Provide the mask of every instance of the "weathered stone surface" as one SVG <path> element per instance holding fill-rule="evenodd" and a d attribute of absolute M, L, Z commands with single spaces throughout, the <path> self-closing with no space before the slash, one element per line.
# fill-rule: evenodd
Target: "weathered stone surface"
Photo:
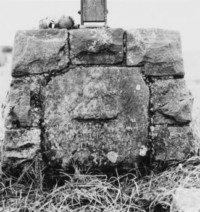
<path fill-rule="evenodd" d="M 191 113 L 192 99 L 183 79 L 176 79 L 184 76 L 180 37 L 177 32 L 158 29 L 140 29 L 128 31 L 126 36 L 122 29 L 99 28 L 99 29 L 56 30 L 52 29 L 42 30 L 19 31 L 16 36 L 13 58 L 12 74 L 13 78 L 7 104 L 4 112 L 6 132 L 4 140 L 5 148 L 4 157 L 12 166 L 34 158 L 41 147 L 41 154 L 45 162 L 57 168 L 61 166 L 67 171 L 72 165 L 89 168 L 101 168 L 137 166 L 137 162 L 141 164 L 151 158 L 151 151 L 148 139 L 152 137 L 151 141 L 155 143 L 156 159 L 161 160 L 182 159 L 186 157 L 192 149 L 192 143 L 193 139 L 191 129 L 187 126 L 191 120 Z M 142 66 L 136 68 L 131 66 Z"/>
<path fill-rule="evenodd" d="M 62 30 L 51 29 L 47 30 L 38 30 L 18 31 L 15 37 L 14 51 L 13 53 L 12 76 L 22 76 L 30 74 L 38 74 L 46 72 L 55 71 L 60 71 L 68 66 L 69 61 L 68 54 L 68 34 L 67 30 Z"/>
<path fill-rule="evenodd" d="M 126 62 L 128 66 L 133 66 L 144 65 L 144 75 L 154 76 L 173 75 L 177 75 L 181 76 L 184 75 L 183 64 L 182 60 L 181 44 L 180 35 L 177 31 L 173 31 L 158 29 L 135 29 L 127 31 L 127 55 Z"/>
<path fill-rule="evenodd" d="M 4 112 L 5 126 L 8 129 L 14 129 L 18 128 L 39 126 L 41 118 L 41 112 L 42 102 L 40 94 L 42 83 L 42 75 L 41 77 L 37 76 L 34 77 L 20 78 L 13 79 L 11 83 L 10 91 L 8 95 L 6 107 Z"/>
<path fill-rule="evenodd" d="M 50 81 L 44 92 L 45 100 L 44 99 L 45 112 L 44 116 L 45 140 L 44 144 L 47 150 L 51 151 L 53 160 L 61 159 L 63 167 L 67 167 L 72 159 L 86 166 L 91 165 L 103 166 L 116 161 L 115 165 L 121 162 L 126 162 L 131 161 L 132 166 L 139 150 L 139 147 L 147 142 L 148 130 L 148 115 L 149 93 L 148 87 L 143 80 L 140 74 L 139 68 L 102 67 L 95 67 L 91 68 L 79 68 L 73 69 L 61 76 L 56 77 Z"/>
<path fill-rule="evenodd" d="M 184 159 L 192 152 L 193 152 L 194 141 L 193 134 L 191 128 L 186 126 L 184 127 L 170 127 L 158 125 L 155 127 L 151 127 L 152 138 L 154 143 L 155 151 L 156 155 L 155 159 L 164 161 L 167 160 L 171 160 L 175 159 L 176 160 L 180 160 Z"/>
<path fill-rule="evenodd" d="M 123 39 L 124 31 L 121 29 L 99 28 L 101 29 L 87 29 L 71 30 L 70 33 L 70 43 L 71 47 L 70 56 L 73 64 L 114 64 L 121 63 L 123 60 L 124 50 L 123 43 Z"/>
<path fill-rule="evenodd" d="M 183 61 L 178 61 L 180 62 L 168 63 L 159 63 L 155 64 L 151 63 L 146 63 L 144 64 L 143 73 L 147 76 L 172 76 L 174 75 L 179 76 L 183 76 L 184 74 L 183 69 L 184 71 Z"/>
<path fill-rule="evenodd" d="M 154 113 L 151 122 L 154 124 L 164 124 L 171 123 L 169 124 L 178 123 L 182 124 L 190 122 L 192 118 L 191 115 L 192 106 L 193 100 L 190 92 L 187 88 L 184 79 L 170 79 L 168 80 L 158 80 L 155 82 L 150 86 L 151 92 L 151 102 L 152 106 L 151 111 Z"/>
<path fill-rule="evenodd" d="M 40 137 L 41 133 L 40 129 L 31 129 L 30 130 L 26 129 L 14 130 L 7 130 L 5 131 L 4 144 L 4 148 L 5 150 L 3 154 L 4 154 L 4 163 L 9 162 L 9 160 L 15 161 L 16 164 L 12 164 L 12 166 L 16 166 L 15 165 L 25 161 L 33 159 L 40 150 Z"/>

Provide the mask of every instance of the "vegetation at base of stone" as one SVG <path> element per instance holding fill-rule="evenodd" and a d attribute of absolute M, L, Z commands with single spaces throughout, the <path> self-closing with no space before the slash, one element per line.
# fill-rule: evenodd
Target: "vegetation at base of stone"
<path fill-rule="evenodd" d="M 178 211 L 173 199 L 177 188 L 200 188 L 200 179 L 199 175 L 200 171 L 200 158 L 196 156 L 189 159 L 183 163 L 169 166 L 167 170 L 156 174 L 152 172 L 153 173 L 138 180 L 134 174 L 118 175 L 116 172 L 116 176 L 108 179 L 106 175 L 83 175 L 79 174 L 71 175 L 63 174 L 64 182 L 60 187 L 57 182 L 52 188 L 47 188 L 44 184 L 45 180 L 43 175 L 36 176 L 31 166 L 27 170 L 28 175 L 24 175 L 16 179 L 5 175 L 1 175 L 0 188 L 0 211 L 15 211 L 24 212 L 39 211 L 37 212 L 52 211 L 58 212 L 65 211 L 83 212 L 98 211 L 119 212 L 134 211 L 140 212 L 147 211 L 170 211 L 174 212 Z M 26 178 L 26 184 L 24 181 Z"/>

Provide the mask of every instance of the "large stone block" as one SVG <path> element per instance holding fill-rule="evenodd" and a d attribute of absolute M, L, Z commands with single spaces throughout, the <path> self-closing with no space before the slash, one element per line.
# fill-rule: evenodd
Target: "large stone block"
<path fill-rule="evenodd" d="M 59 30 L 55 29 L 51 30 L 38 30 L 18 31 L 15 37 L 14 50 L 13 54 L 12 75 L 15 76 L 24 76 L 30 74 L 39 74 L 52 71 L 59 71 L 67 67 L 69 62 L 68 53 L 69 55 L 68 44 L 68 34 L 67 30 Z"/>
<path fill-rule="evenodd" d="M 41 150 L 40 145 L 40 139 L 41 133 L 40 129 L 34 128 L 36 129 L 29 129 L 31 130 L 26 129 L 14 130 L 7 130 L 5 131 L 4 142 L 4 154 L 3 152 L 4 158 L 4 165 L 9 162 L 13 162 L 13 164 L 9 164 L 13 167 L 16 165 L 29 160 L 33 159 L 38 153 Z"/>
<path fill-rule="evenodd" d="M 87 29 L 71 30 L 70 33 L 70 43 L 71 47 L 70 56 L 73 64 L 113 64 L 122 63 L 124 54 L 123 39 L 124 33 L 125 32 L 121 29 L 99 28 L 101 29 Z"/>
<path fill-rule="evenodd" d="M 41 112 L 42 104 L 42 98 L 40 94 L 42 85 L 43 77 L 41 76 L 35 76 L 33 77 L 21 78 L 17 78 L 12 80 L 10 90 L 8 95 L 7 100 L 6 106 L 4 112 L 4 124 L 7 129 L 13 129 L 27 127 L 34 127 L 39 126 L 41 120 L 41 116 L 42 110 Z"/>
<path fill-rule="evenodd" d="M 155 159 L 164 161 L 167 160 L 182 160 L 188 157 L 194 150 L 194 139 L 193 135 L 192 130 L 191 128 L 186 126 L 184 127 L 173 127 L 157 125 L 157 126 L 151 128 L 152 137 L 155 150 L 155 155 L 156 153 Z"/>
<path fill-rule="evenodd" d="M 168 80 L 157 80 L 156 82 L 152 83 L 150 87 L 151 91 L 151 107 L 152 105 L 151 111 L 153 112 L 153 116 L 151 122 L 154 124 L 168 124 L 166 123 L 172 124 L 176 123 L 180 124 L 184 124 L 190 122 L 192 118 L 191 115 L 193 99 L 189 90 L 187 89 L 186 84 L 184 79 L 170 79 Z"/>
<path fill-rule="evenodd" d="M 168 63 L 168 62 L 153 64 L 155 63 L 146 63 L 144 64 L 143 73 L 147 76 L 183 76 L 184 74 L 184 70 L 183 61 L 177 61 L 179 62 Z"/>
<path fill-rule="evenodd" d="M 193 138 L 191 130 L 188 125 L 191 120 L 192 97 L 183 80 L 184 75 L 180 36 L 178 32 L 158 29 L 139 29 L 127 31 L 127 37 L 123 29 L 98 28 L 98 29 L 84 28 L 71 31 L 54 29 L 40 30 L 19 31 L 15 38 L 12 72 L 13 78 L 4 113 L 6 131 L 3 143 L 5 162 L 10 162 L 10 167 L 33 159 L 40 150 L 44 161 L 58 169 L 61 165 L 66 171 L 73 165 L 79 165 L 84 168 L 102 168 L 136 166 L 143 163 L 150 164 L 151 152 L 149 148 L 149 137 L 155 146 L 157 160 L 185 159 L 192 149 Z"/>
<path fill-rule="evenodd" d="M 62 166 L 67 166 L 72 159 L 86 166 L 90 164 L 100 166 L 106 165 L 110 163 L 117 164 L 121 162 L 129 162 L 133 165 L 137 157 L 140 146 L 148 142 L 148 116 L 149 90 L 142 77 L 138 68 L 102 67 L 91 67 L 89 68 L 79 68 L 73 69 L 63 75 L 53 78 L 46 87 L 44 93 L 45 98 L 44 102 L 45 112 L 44 116 L 45 140 L 44 144 L 46 149 L 54 153 L 51 159 L 61 158 Z"/>
<path fill-rule="evenodd" d="M 144 65 L 144 74 L 150 76 L 156 76 L 175 75 L 182 76 L 184 75 L 182 54 L 181 49 L 181 42 L 180 35 L 177 31 L 173 31 L 158 29 L 134 29 L 127 32 L 127 53 L 126 62 L 128 66 L 133 66 Z"/>

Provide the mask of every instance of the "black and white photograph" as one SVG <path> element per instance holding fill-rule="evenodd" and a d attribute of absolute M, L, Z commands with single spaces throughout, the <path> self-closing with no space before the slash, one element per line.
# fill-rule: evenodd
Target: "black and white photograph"
<path fill-rule="evenodd" d="M 200 19 L 200 0 L 0 0 L 0 212 L 200 212 Z"/>

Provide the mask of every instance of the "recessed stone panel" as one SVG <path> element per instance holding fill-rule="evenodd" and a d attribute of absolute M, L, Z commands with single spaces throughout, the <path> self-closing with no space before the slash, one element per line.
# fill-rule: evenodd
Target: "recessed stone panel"
<path fill-rule="evenodd" d="M 105 165 L 109 162 L 108 155 L 112 154 L 116 156 L 116 163 L 126 161 L 132 161 L 136 160 L 140 146 L 147 143 L 148 129 L 148 116 L 149 90 L 142 77 L 138 68 L 102 67 L 94 67 L 90 68 L 79 68 L 73 69 L 61 76 L 56 77 L 50 81 L 45 90 L 45 97 L 44 104 L 45 108 L 44 123 L 46 136 L 45 145 L 50 150 L 64 151 L 65 158 L 69 162 L 72 158 L 86 165 L 93 163 L 93 165 Z"/>

